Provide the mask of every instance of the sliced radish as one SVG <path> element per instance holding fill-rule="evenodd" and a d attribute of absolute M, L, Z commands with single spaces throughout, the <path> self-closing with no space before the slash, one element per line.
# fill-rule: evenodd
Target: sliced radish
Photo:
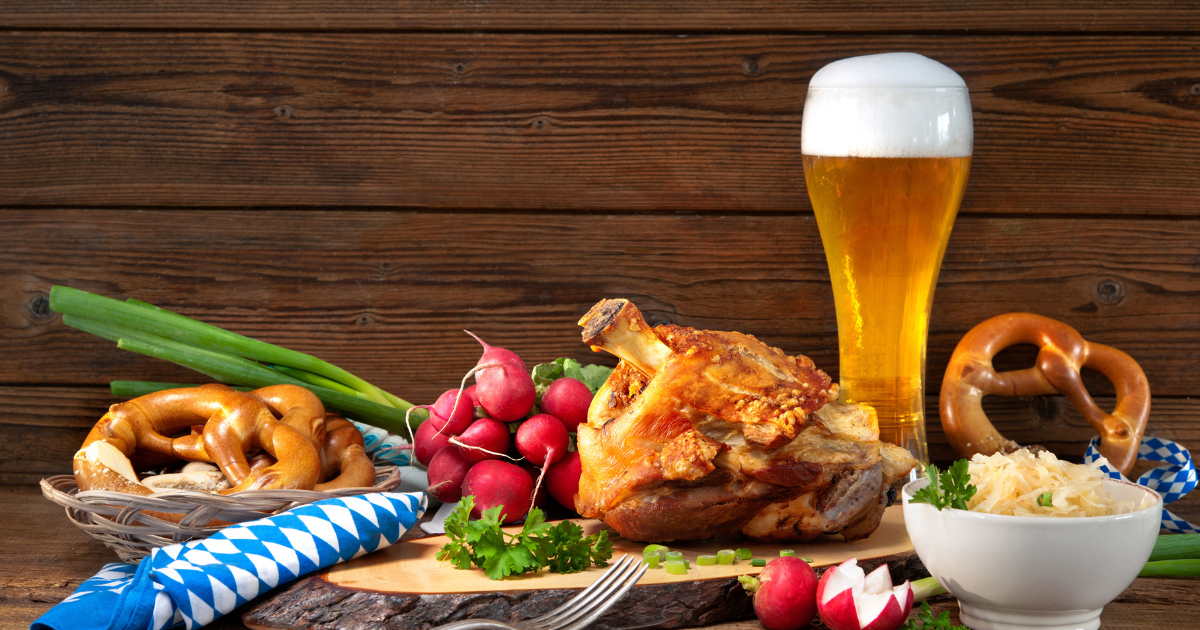
<path fill-rule="evenodd" d="M 823 623 L 832 630 L 895 630 L 903 624 L 913 603 L 913 595 L 909 581 L 894 587 L 886 564 L 880 566 L 869 575 L 865 575 L 855 558 L 850 558 L 841 564 L 825 571 L 817 585 L 817 607 Z"/>

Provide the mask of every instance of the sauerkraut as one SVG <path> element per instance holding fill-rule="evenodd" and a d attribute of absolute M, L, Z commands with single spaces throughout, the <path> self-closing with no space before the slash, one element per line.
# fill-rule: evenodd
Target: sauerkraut
<path fill-rule="evenodd" d="M 1100 483 L 1108 476 L 1099 469 L 1106 460 L 1101 458 L 1090 464 L 1075 464 L 1060 460 L 1052 453 L 1044 450 L 1035 456 L 1026 449 L 1020 449 L 1010 454 L 974 455 L 969 464 L 970 481 L 978 490 L 967 504 L 968 510 L 1001 515 L 1051 517 L 1071 517 L 1102 516 L 1133 511 L 1132 502 L 1115 503 Z M 1049 507 L 1039 504 L 1039 497 L 1048 492 L 1052 495 Z"/>

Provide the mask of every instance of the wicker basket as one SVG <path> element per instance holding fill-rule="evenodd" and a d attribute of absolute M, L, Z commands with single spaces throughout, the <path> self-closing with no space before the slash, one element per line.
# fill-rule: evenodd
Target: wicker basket
<path fill-rule="evenodd" d="M 394 465 L 376 466 L 376 484 L 372 487 L 346 488 L 323 492 L 303 490 L 249 490 L 229 496 L 182 490 L 161 491 L 151 496 L 141 496 L 118 492 L 104 491 L 79 492 L 73 475 L 60 475 L 41 480 L 40 485 L 46 498 L 64 507 L 68 518 L 77 526 L 115 551 L 122 561 L 136 563 L 154 548 L 209 537 L 223 527 L 206 525 L 212 520 L 239 523 L 267 517 L 301 505 L 327 498 L 390 491 L 401 483 L 400 469 Z M 185 514 L 177 524 L 143 514 L 142 510 Z"/>

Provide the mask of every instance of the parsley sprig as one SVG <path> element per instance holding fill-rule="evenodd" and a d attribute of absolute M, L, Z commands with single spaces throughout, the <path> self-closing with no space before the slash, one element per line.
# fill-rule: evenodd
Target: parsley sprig
<path fill-rule="evenodd" d="M 948 471 L 939 473 L 938 468 L 930 463 L 926 472 L 929 483 L 924 487 L 915 492 L 910 502 L 931 504 L 940 511 L 945 507 L 966 510 L 968 501 L 975 495 L 977 488 L 970 483 L 970 476 L 968 470 L 968 460 L 961 459 L 951 465 Z"/>
<path fill-rule="evenodd" d="M 584 538 L 582 526 L 565 520 L 554 526 L 545 522 L 543 512 L 535 507 L 530 510 L 521 531 L 514 535 L 501 530 L 501 506 L 482 511 L 480 519 L 472 521 L 470 515 L 474 505 L 474 496 L 465 496 L 443 523 L 449 541 L 438 552 L 436 558 L 441 561 L 448 561 L 459 569 L 481 568 L 490 579 L 496 580 L 547 567 L 554 573 L 573 573 L 582 571 L 593 565 L 606 566 L 614 552 L 606 530 Z"/>
<path fill-rule="evenodd" d="M 951 625 L 948 612 L 943 611 L 935 618 L 929 605 L 927 602 L 922 601 L 920 610 L 915 619 L 909 619 L 897 630 L 969 630 L 961 625 Z"/>

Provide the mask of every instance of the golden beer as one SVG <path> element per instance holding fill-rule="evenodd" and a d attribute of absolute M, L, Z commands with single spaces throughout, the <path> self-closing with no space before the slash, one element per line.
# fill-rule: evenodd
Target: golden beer
<path fill-rule="evenodd" d="M 940 63 L 909 52 L 850 58 L 829 64 L 812 78 L 805 106 L 802 134 L 803 164 L 808 191 L 819 227 L 830 272 L 838 320 L 841 400 L 872 405 L 878 414 L 881 439 L 906 447 L 921 462 L 928 463 L 924 413 L 925 352 L 931 303 L 942 259 L 967 181 L 973 146 L 973 126 L 967 89 L 960 76 Z"/>
<path fill-rule="evenodd" d="M 971 157 L 934 158 L 834 157 L 804 155 L 803 160 L 808 190 L 822 237 L 834 291 L 839 334 L 841 400 L 871 404 L 879 415 L 880 439 L 907 447 L 920 461 L 928 462 L 924 437 L 924 392 L 925 354 L 929 315 L 940 265 L 967 180 Z"/>

